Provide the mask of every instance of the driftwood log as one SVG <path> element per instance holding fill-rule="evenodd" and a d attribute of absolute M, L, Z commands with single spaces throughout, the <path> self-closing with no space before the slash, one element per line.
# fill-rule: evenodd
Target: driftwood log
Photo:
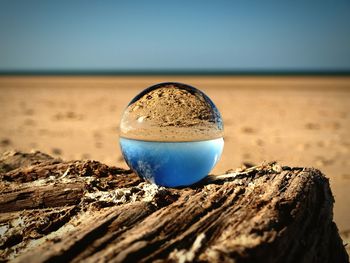
<path fill-rule="evenodd" d="M 266 164 L 219 176 L 212 176 L 193 186 L 179 189 L 162 188 L 144 182 L 130 171 L 108 166 L 95 161 L 63 161 L 39 152 L 31 153 L 12 152 L 4 154 L 0 160 L 0 261 L 27 262 L 295 262 L 348 262 L 348 257 L 333 218 L 333 199 L 328 180 L 316 169 L 282 167 L 275 163 Z"/>

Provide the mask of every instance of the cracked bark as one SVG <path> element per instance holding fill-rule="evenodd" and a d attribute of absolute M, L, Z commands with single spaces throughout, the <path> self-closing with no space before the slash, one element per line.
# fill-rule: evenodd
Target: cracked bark
<path fill-rule="evenodd" d="M 247 169 L 233 174 L 210 177 L 193 186 L 179 189 L 159 188 L 144 182 L 129 171 L 105 165 L 95 161 L 62 161 L 38 152 L 30 153 L 13 152 L 3 155 L 0 160 L 0 260 L 18 262 L 212 262 L 348 262 L 348 258 L 333 219 L 333 199 L 327 179 L 316 169 L 283 167 L 273 163 Z"/>

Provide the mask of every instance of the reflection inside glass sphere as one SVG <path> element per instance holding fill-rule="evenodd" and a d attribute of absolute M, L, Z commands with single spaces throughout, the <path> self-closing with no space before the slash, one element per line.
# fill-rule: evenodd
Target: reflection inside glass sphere
<path fill-rule="evenodd" d="M 144 90 L 129 103 L 123 114 L 120 126 L 120 144 L 123 155 L 130 168 L 141 177 L 148 181 L 162 186 L 173 187 L 190 185 L 204 178 L 212 169 L 220 158 L 223 148 L 223 125 L 221 116 L 215 105 L 204 93 L 193 87 L 178 83 L 161 83 Z"/>

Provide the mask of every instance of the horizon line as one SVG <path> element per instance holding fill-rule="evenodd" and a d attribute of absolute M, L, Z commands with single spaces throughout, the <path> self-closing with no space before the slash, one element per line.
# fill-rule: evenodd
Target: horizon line
<path fill-rule="evenodd" d="M 206 75 L 211 76 L 350 76 L 350 70 L 336 70 L 332 69 L 328 70 L 210 70 L 212 69 L 204 70 L 195 69 L 193 70 L 163 70 L 159 69 L 149 70 L 135 69 L 137 70 L 0 70 L 0 76 L 76 76 L 150 76 L 164 75 L 185 76 L 195 75 L 204 76 Z"/>

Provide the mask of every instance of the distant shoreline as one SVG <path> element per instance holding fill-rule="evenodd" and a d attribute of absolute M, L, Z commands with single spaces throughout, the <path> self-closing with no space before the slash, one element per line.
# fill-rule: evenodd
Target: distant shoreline
<path fill-rule="evenodd" d="M 350 76 L 350 70 L 298 70 L 264 71 L 254 70 L 248 71 L 226 70 L 16 70 L 14 71 L 11 70 L 7 71 L 0 71 L 0 76 L 283 76 L 323 76 L 327 77 L 332 76 Z"/>

